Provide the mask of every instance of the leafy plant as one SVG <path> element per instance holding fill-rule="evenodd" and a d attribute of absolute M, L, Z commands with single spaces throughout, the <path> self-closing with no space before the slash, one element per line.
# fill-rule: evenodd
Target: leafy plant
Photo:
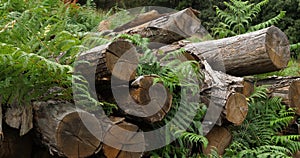
<path fill-rule="evenodd" d="M 79 53 L 90 48 L 109 41 L 92 35 L 89 32 L 95 28 L 105 15 L 97 12 L 94 9 L 87 6 L 79 7 L 66 6 L 61 0 L 32 1 L 14 0 L 4 0 L 0 2 L 0 60 L 0 82 L 2 103 L 7 104 L 16 103 L 23 106 L 30 105 L 32 101 L 52 99 L 61 99 L 73 102 L 73 96 L 72 85 L 74 80 L 81 80 L 75 85 L 81 92 L 75 92 L 81 95 L 74 98 L 81 97 L 81 102 L 88 102 L 91 107 L 101 105 L 107 107 L 108 111 L 112 105 L 98 102 L 89 95 L 87 86 L 84 81 L 80 76 L 73 75 L 73 69 L 72 65 Z"/>
<path fill-rule="evenodd" d="M 252 26 L 251 21 L 258 16 L 258 15 L 261 10 L 262 6 L 268 4 L 269 0 L 264 0 L 256 4 L 250 3 L 249 5 L 249 1 L 235 0 L 230 0 L 230 2 L 224 2 L 224 4 L 227 8 L 227 10 L 222 10 L 218 7 L 216 5 L 216 13 L 218 18 L 220 18 L 221 22 L 219 22 L 218 26 L 213 28 L 212 29 L 214 33 L 218 38 L 222 38 L 236 35 L 261 29 L 277 23 L 285 16 L 285 11 L 281 11 L 278 15 L 268 20 Z"/>
<path fill-rule="evenodd" d="M 249 108 L 248 114 L 246 119 L 242 125 L 238 127 L 232 127 L 233 141 L 229 147 L 223 157 L 268 157 L 266 156 L 275 157 L 290 157 L 294 153 L 300 149 L 300 143 L 297 141 L 300 137 L 300 135 L 279 135 L 288 125 L 294 118 L 294 111 L 286 106 L 281 104 L 281 99 L 276 97 L 272 98 L 267 98 L 266 89 L 264 88 L 257 88 L 256 86 L 254 94 L 250 97 Z"/>

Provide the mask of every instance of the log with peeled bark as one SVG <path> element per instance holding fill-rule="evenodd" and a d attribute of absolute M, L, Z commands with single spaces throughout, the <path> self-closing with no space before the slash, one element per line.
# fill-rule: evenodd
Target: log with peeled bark
<path fill-rule="evenodd" d="M 253 80 L 251 81 L 257 85 L 257 86 L 261 86 L 263 85 L 267 86 L 268 92 L 267 92 L 270 97 L 274 97 L 274 96 L 283 98 L 282 99 L 282 103 L 289 106 L 290 107 L 295 109 L 296 114 L 300 115 L 300 77 L 280 77 L 275 76 L 264 79 L 258 80 Z M 251 80 L 250 78 L 249 81 Z"/>
<path fill-rule="evenodd" d="M 74 106 L 73 104 L 65 102 L 48 100 L 50 101 L 44 102 L 35 102 L 33 106 L 34 106 L 35 113 L 34 117 L 35 123 L 35 131 L 38 135 L 42 143 L 48 146 L 50 152 L 54 152 L 61 156 L 72 157 L 87 157 L 93 154 L 97 151 L 100 146 L 100 140 L 103 136 L 101 125 L 98 120 L 95 116 L 89 113 L 79 109 Z"/>
<path fill-rule="evenodd" d="M 204 82 L 201 88 L 201 92 L 200 94 L 202 102 L 208 106 L 208 109 L 205 116 L 203 120 L 203 128 L 204 134 L 207 134 L 214 124 L 222 125 L 224 119 L 236 125 L 241 125 L 245 119 L 247 115 L 248 111 L 248 106 L 246 98 L 243 92 L 244 82 L 243 78 L 231 76 L 227 74 L 217 71 L 213 70 L 205 60 L 203 63 L 205 68 L 204 72 L 205 76 Z"/>
<path fill-rule="evenodd" d="M 133 124 L 126 122 L 124 118 L 116 117 L 112 117 L 109 119 L 111 119 L 113 123 L 107 130 L 105 134 L 103 139 L 104 143 L 102 149 L 103 154 L 108 158 L 139 158 L 143 156 L 143 152 L 139 151 L 144 151 L 145 147 L 145 142 L 143 133 L 140 131 L 139 127 Z M 123 132 L 123 130 L 129 131 L 131 132 Z M 107 144 L 104 142 L 108 142 Z"/>
<path fill-rule="evenodd" d="M 193 35 L 197 34 L 197 33 L 201 28 L 201 24 L 200 20 L 196 17 L 197 11 L 193 9 L 189 8 L 188 8 L 172 14 L 168 14 L 161 17 L 157 16 L 158 18 L 145 23 L 141 25 L 118 32 L 116 33 L 136 34 L 140 34 L 142 37 L 149 38 L 150 42 L 153 42 L 163 44 L 170 44 L 177 41 L 190 37 Z"/>
<path fill-rule="evenodd" d="M 165 50 L 172 51 L 184 48 L 188 52 L 199 58 L 204 58 L 211 65 L 214 70 L 224 71 L 228 74 L 235 76 L 240 76 L 251 75 L 279 70 L 286 67 L 290 58 L 290 54 L 289 43 L 287 38 L 285 34 L 278 28 L 273 26 L 260 30 L 236 36 L 217 40 L 206 41 L 197 43 L 170 45 L 165 46 L 159 49 L 160 52 Z"/>
<path fill-rule="evenodd" d="M 221 155 L 225 153 L 225 149 L 229 146 L 232 140 L 232 136 L 229 130 L 224 127 L 216 126 L 214 126 L 212 130 L 206 135 L 206 139 L 207 138 L 209 142 L 207 147 L 205 148 L 203 148 L 203 152 L 205 155 L 209 155 L 210 154 L 212 150 L 216 150 L 219 155 Z"/>
<path fill-rule="evenodd" d="M 110 80 L 112 76 L 124 81 L 129 81 L 135 78 L 135 70 L 138 63 L 138 57 L 135 46 L 129 42 L 125 40 L 119 40 L 103 45 L 99 46 L 87 51 L 80 54 L 77 60 L 87 62 L 90 64 L 80 63 L 79 61 L 74 70 L 81 73 L 88 79 L 92 79 L 91 83 L 92 82 L 103 80 Z"/>

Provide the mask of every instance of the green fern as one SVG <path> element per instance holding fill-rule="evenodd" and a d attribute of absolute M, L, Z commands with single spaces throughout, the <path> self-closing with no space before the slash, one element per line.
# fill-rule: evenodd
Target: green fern
<path fill-rule="evenodd" d="M 216 13 L 217 17 L 219 17 L 221 21 L 219 23 L 217 27 L 212 28 L 213 34 L 219 38 L 223 38 L 226 37 L 233 36 L 261 29 L 277 23 L 282 19 L 283 19 L 285 15 L 285 11 L 281 11 L 277 16 L 271 19 L 256 25 L 252 26 L 251 22 L 252 22 L 253 19 L 257 17 L 260 12 L 262 7 L 269 3 L 269 0 L 264 0 L 259 3 L 255 4 L 251 3 L 249 5 L 249 1 L 235 0 L 230 0 L 230 3 L 226 2 L 224 2 L 224 4 L 227 8 L 227 10 L 222 10 L 218 7 L 216 5 Z"/>
<path fill-rule="evenodd" d="M 266 87 L 256 87 L 255 92 L 250 98 L 248 115 L 242 125 L 238 127 L 232 127 L 233 141 L 230 146 L 226 151 L 223 157 L 267 157 L 267 155 L 271 157 L 289 157 L 299 149 L 299 142 L 297 141 L 300 137 L 299 135 L 286 135 L 282 136 L 280 134 L 291 122 L 294 118 L 295 113 L 291 108 L 287 108 L 286 106 L 281 104 L 281 98 L 276 97 L 272 98 L 266 98 Z"/>

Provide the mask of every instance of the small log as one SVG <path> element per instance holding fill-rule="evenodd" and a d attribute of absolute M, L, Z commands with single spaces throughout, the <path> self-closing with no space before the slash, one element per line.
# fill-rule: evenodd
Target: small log
<path fill-rule="evenodd" d="M 203 152 L 205 155 L 209 155 L 211 152 L 211 150 L 216 150 L 219 155 L 221 155 L 225 153 L 225 149 L 229 146 L 232 140 L 232 136 L 230 132 L 224 127 L 216 126 L 214 126 L 212 130 L 206 135 L 206 139 L 207 138 L 209 142 L 207 147 L 204 149 L 203 147 Z"/>
<path fill-rule="evenodd" d="M 143 156 L 143 152 L 137 152 L 139 151 L 143 151 L 145 148 L 145 142 L 143 133 L 141 133 L 139 127 L 133 124 L 126 122 L 124 118 L 111 117 L 112 121 L 113 119 L 113 126 L 109 127 L 105 135 L 104 136 L 104 142 L 102 150 L 106 158 L 139 158 Z M 123 132 L 123 130 L 129 131 L 131 132 Z M 107 142 L 107 144 L 104 143 Z"/>
<path fill-rule="evenodd" d="M 278 28 L 272 25 L 271 27 L 237 36 L 221 39 L 187 44 L 181 43 L 181 45 L 169 45 L 165 46 L 159 49 L 161 51 L 167 50 L 172 51 L 183 48 L 188 52 L 195 56 L 197 60 L 204 58 L 211 66 L 215 70 L 222 71 L 234 76 L 242 76 L 270 72 L 282 69 L 286 67 L 290 58 L 289 42 L 285 34 Z"/>
<path fill-rule="evenodd" d="M 138 63 L 138 59 L 135 46 L 129 42 L 125 40 L 118 40 L 108 44 L 96 47 L 88 51 L 81 53 L 78 58 L 78 61 L 84 61 L 90 63 L 88 64 L 78 62 L 78 65 L 76 65 L 75 71 L 80 72 L 88 79 L 96 79 L 89 83 L 101 80 L 110 80 L 112 76 L 114 76 L 119 79 L 125 81 L 129 81 L 135 78 L 135 70 Z M 119 66 L 114 66 L 117 64 Z"/>
<path fill-rule="evenodd" d="M 125 112 L 129 110 L 134 112 L 129 112 L 136 115 L 134 116 L 146 116 L 142 118 L 147 122 L 150 123 L 154 123 L 162 120 L 170 110 L 172 103 L 172 96 L 162 83 L 158 83 L 154 84 L 154 79 L 157 77 L 149 75 L 145 75 L 147 76 L 141 76 L 139 77 L 131 83 L 130 94 L 130 95 L 133 100 L 130 99 L 129 103 L 129 107 L 125 107 Z M 136 103 L 138 107 L 138 108 L 131 107 L 130 105 Z M 131 102 L 134 101 L 134 103 Z"/>
<path fill-rule="evenodd" d="M 54 101 L 50 100 L 46 102 L 34 102 L 35 117 L 34 115 L 35 123 L 35 130 L 40 136 L 42 143 L 48 146 L 49 150 L 56 153 L 61 156 L 72 157 L 85 157 L 90 156 L 96 152 L 100 146 L 100 142 L 99 138 L 102 138 L 102 132 L 100 124 L 97 118 L 93 115 L 87 112 L 77 109 L 73 104 L 64 102 Z"/>
<path fill-rule="evenodd" d="M 177 41 L 190 37 L 195 34 L 196 34 L 198 30 L 200 30 L 201 23 L 199 19 L 195 16 L 196 11 L 190 8 L 188 8 L 173 14 L 168 14 L 163 16 L 151 21 L 145 23 L 141 25 L 118 32 L 116 33 L 136 34 L 140 34 L 142 37 L 149 38 L 150 41 L 153 42 L 165 44 L 170 44 Z"/>
<path fill-rule="evenodd" d="M 267 86 L 268 91 L 268 95 L 271 97 L 281 97 L 282 99 L 282 103 L 289 106 L 290 107 L 295 109 L 296 114 L 300 115 L 300 77 L 280 77 L 274 76 L 276 77 L 270 77 L 265 79 L 254 81 L 256 80 L 252 80 L 251 82 L 255 82 L 257 86 L 261 86 L 263 85 Z M 251 80 L 250 78 L 249 81 Z"/>

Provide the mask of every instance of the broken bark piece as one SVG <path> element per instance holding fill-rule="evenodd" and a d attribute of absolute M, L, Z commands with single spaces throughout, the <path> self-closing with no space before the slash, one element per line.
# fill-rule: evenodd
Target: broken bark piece
<path fill-rule="evenodd" d="M 82 110 L 76 108 L 73 104 L 64 102 L 50 100 L 46 102 L 34 102 L 35 114 L 34 118 L 35 120 L 35 127 L 36 132 L 40 134 L 41 142 L 47 146 L 48 146 L 49 150 L 56 153 L 61 156 L 72 157 L 85 157 L 90 156 L 96 152 L 100 146 L 100 140 L 102 137 L 102 132 L 101 125 L 98 120 L 95 116 L 89 113 Z"/>
<path fill-rule="evenodd" d="M 18 129 L 20 129 L 20 136 L 24 135 L 30 131 L 33 127 L 33 115 L 32 106 L 30 105 L 18 105 L 17 103 L 13 103 L 13 104 L 8 105 L 8 108 L 5 114 L 5 120 L 7 124 L 11 127 Z"/>
<path fill-rule="evenodd" d="M 104 155 L 108 158 L 129 158 L 127 157 L 135 158 L 139 158 L 143 156 L 143 152 L 145 148 L 145 142 L 143 133 L 140 131 L 139 127 L 133 124 L 127 122 L 123 120 L 118 121 L 110 127 L 108 129 L 104 137 L 104 142 L 102 150 L 103 150 Z"/>

